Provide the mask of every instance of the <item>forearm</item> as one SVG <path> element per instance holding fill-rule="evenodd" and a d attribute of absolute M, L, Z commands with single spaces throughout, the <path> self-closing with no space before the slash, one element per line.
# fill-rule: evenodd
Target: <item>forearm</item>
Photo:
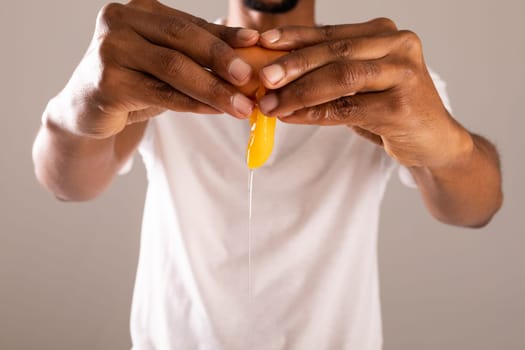
<path fill-rule="evenodd" d="M 473 227 L 481 227 L 487 224 L 502 205 L 501 174 L 498 155 L 493 145 L 482 137 L 475 135 L 471 135 L 472 141 L 472 148 L 464 157 L 448 167 L 433 169 L 418 167 L 409 168 L 418 186 L 427 207 L 434 217 L 443 222 L 454 225 Z"/>
<path fill-rule="evenodd" d="M 60 127 L 56 121 L 59 117 L 55 114 L 71 112 L 62 109 L 52 100 L 44 113 L 43 122 L 33 146 L 33 158 L 36 176 L 40 183 L 58 198 L 64 200 L 82 201 L 92 199 L 107 187 L 118 170 L 120 163 L 115 153 L 115 136 L 105 139 L 97 139 L 76 135 Z"/>

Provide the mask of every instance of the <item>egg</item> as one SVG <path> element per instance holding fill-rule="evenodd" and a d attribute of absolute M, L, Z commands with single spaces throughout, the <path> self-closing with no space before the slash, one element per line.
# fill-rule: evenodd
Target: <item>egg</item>
<path fill-rule="evenodd" d="M 261 113 L 257 105 L 250 116 L 250 134 L 246 152 L 246 161 L 248 168 L 253 169 L 260 167 L 267 161 L 271 154 L 273 149 L 276 120 L 275 116 L 267 116 Z M 235 50 L 242 58 L 254 68 L 254 73 L 248 83 L 238 89 L 247 96 L 253 98 L 257 101 L 265 95 L 266 91 L 259 79 L 259 70 L 271 62 L 287 53 L 286 51 L 269 50 L 257 46 L 246 48 L 239 48 Z"/>

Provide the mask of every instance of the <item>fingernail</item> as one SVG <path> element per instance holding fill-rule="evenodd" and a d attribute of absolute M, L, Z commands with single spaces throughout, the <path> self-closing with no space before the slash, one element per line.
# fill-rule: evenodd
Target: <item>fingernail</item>
<path fill-rule="evenodd" d="M 240 83 L 241 83 L 247 79 L 248 79 L 252 71 L 252 69 L 250 65 L 249 65 L 241 59 L 239 58 L 235 58 L 230 64 L 228 71 L 232 77 Z"/>
<path fill-rule="evenodd" d="M 247 117 L 251 115 L 254 105 L 252 101 L 243 95 L 241 94 L 235 94 L 232 99 L 232 103 L 237 112 L 239 112 L 242 116 Z"/>
<path fill-rule="evenodd" d="M 285 77 L 285 72 L 283 68 L 279 65 L 278 64 L 274 64 L 269 66 L 262 69 L 262 73 L 266 79 L 267 80 L 271 83 L 275 85 Z"/>
<path fill-rule="evenodd" d="M 237 33 L 237 37 L 240 39 L 244 41 L 248 41 L 259 35 L 259 32 L 255 30 L 242 28 L 244 29 L 240 29 Z"/>
<path fill-rule="evenodd" d="M 272 93 L 263 97 L 259 102 L 259 106 L 262 112 L 266 114 L 270 112 L 275 109 L 278 105 L 278 99 L 276 95 L 277 94 Z"/>
<path fill-rule="evenodd" d="M 261 34 L 261 37 L 266 41 L 270 43 L 274 43 L 279 40 L 281 36 L 281 32 L 277 29 L 272 29 Z"/>

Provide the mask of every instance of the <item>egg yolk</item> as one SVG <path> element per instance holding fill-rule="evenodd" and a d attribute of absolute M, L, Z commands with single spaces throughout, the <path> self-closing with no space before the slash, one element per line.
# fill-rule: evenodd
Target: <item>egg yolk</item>
<path fill-rule="evenodd" d="M 250 118 L 250 135 L 246 152 L 246 161 L 248 168 L 253 169 L 260 167 L 267 161 L 271 154 L 273 149 L 276 123 L 276 118 L 274 117 L 264 115 L 259 109 L 258 107 L 255 107 Z M 264 96 L 264 88 L 259 88 L 257 95 Z"/>
<path fill-rule="evenodd" d="M 246 161 L 248 168 L 253 169 L 260 167 L 267 161 L 271 154 L 273 149 L 276 123 L 276 118 L 273 116 L 267 116 L 262 113 L 256 105 L 250 117 L 250 134 L 246 152 Z M 249 48 L 236 49 L 236 52 L 255 69 L 252 79 L 248 84 L 240 88 L 242 92 L 258 101 L 265 95 L 266 91 L 258 78 L 258 71 L 267 64 L 288 52 L 282 51 L 269 50 L 259 47 L 251 47 Z"/>

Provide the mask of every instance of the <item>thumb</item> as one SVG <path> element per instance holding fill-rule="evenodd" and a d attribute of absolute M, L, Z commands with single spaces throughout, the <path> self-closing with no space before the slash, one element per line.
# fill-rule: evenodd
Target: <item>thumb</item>
<path fill-rule="evenodd" d="M 203 25 L 203 28 L 207 30 L 225 42 L 233 48 L 248 47 L 255 45 L 259 40 L 260 35 L 258 31 L 252 29 L 236 27 L 230 27 L 222 25 L 207 22 L 207 23 Z"/>

